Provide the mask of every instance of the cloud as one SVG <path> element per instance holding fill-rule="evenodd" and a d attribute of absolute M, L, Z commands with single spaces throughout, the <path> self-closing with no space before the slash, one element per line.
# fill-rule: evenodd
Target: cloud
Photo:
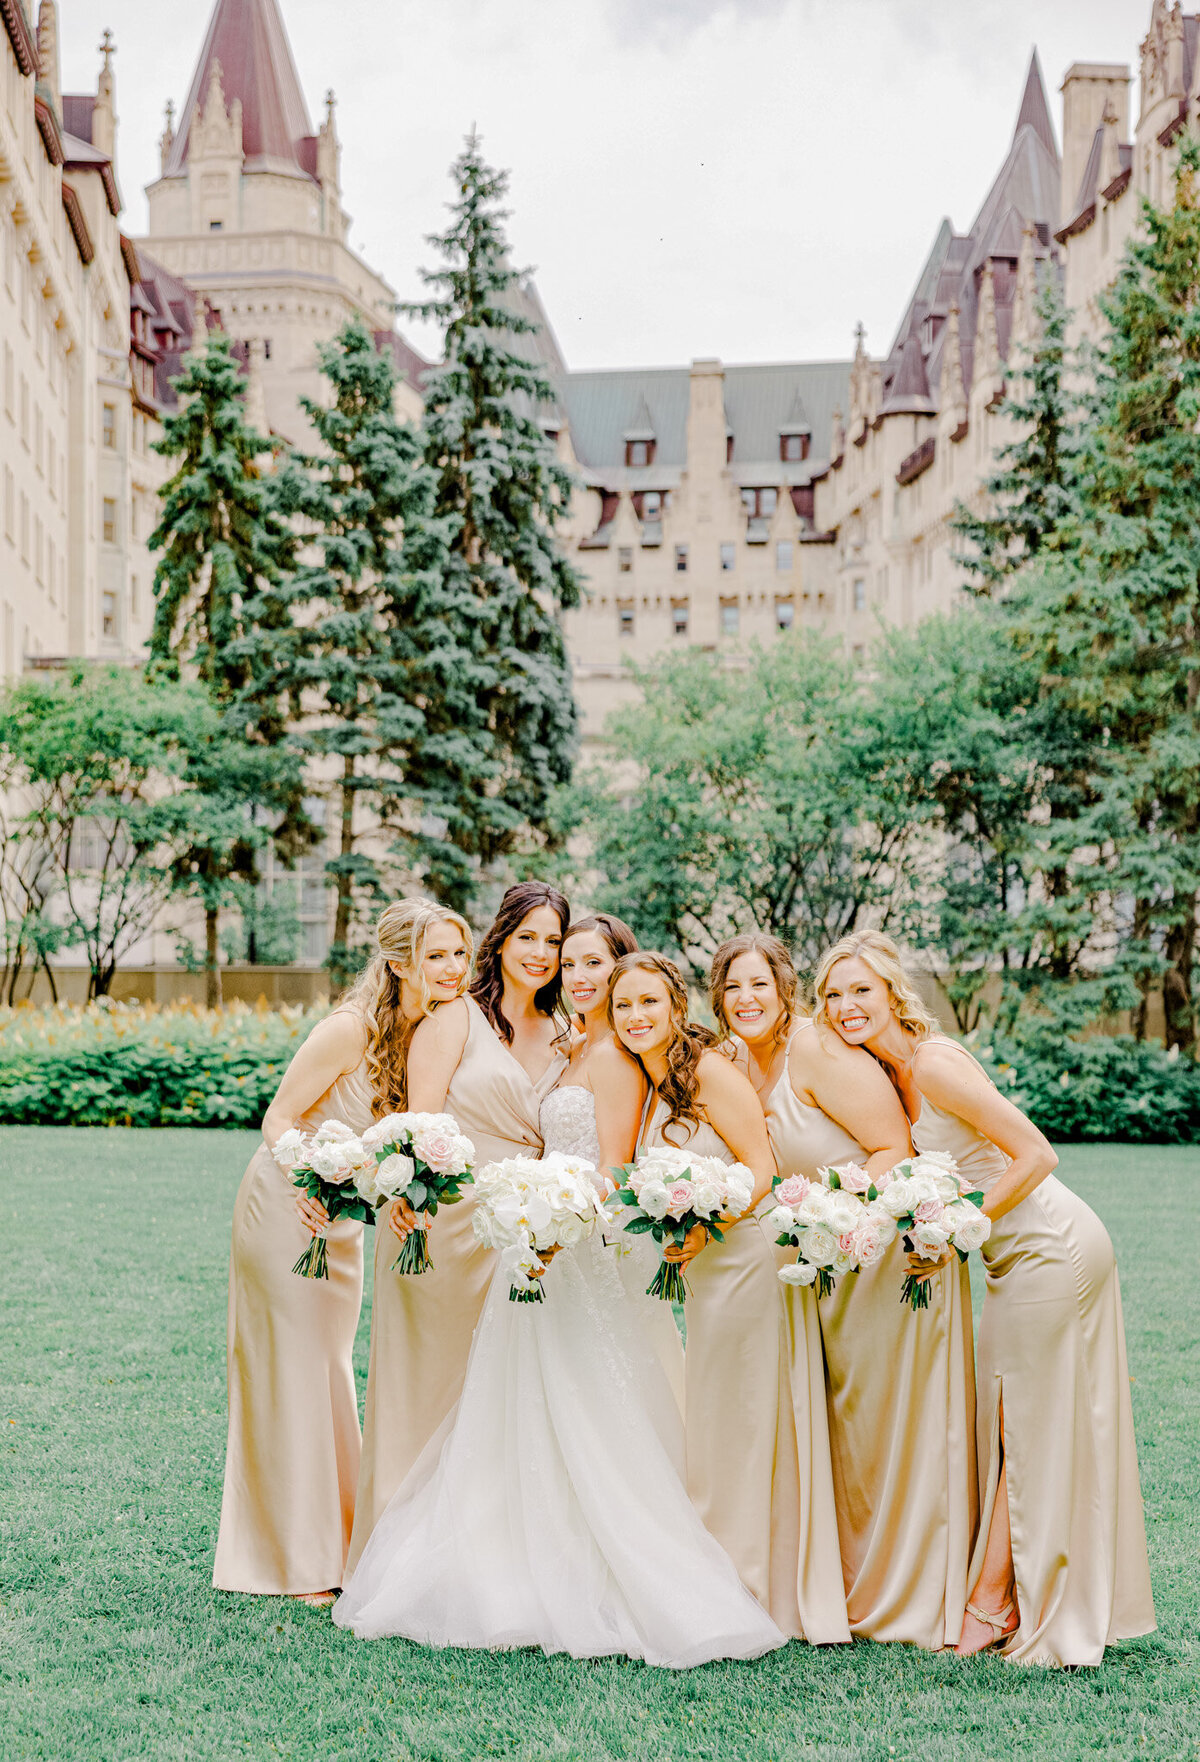
<path fill-rule="evenodd" d="M 776 16 L 789 9 L 792 0 L 606 0 L 606 8 L 611 24 L 623 38 L 631 31 L 643 36 L 649 34 L 660 42 L 673 37 L 686 37 L 700 31 L 719 15 L 727 15 L 746 20 L 754 20 Z"/>

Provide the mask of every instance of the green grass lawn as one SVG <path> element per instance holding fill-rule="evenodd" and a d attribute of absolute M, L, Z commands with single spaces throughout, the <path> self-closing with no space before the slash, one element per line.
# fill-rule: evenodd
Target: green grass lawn
<path fill-rule="evenodd" d="M 1195 1258 L 1200 1235 L 1200 1170 L 1194 1149 L 1068 1148 L 1061 1172 L 1106 1219 L 1120 1259 L 1160 1633 L 1112 1653 L 1101 1670 L 1053 1673 L 872 1645 L 818 1652 L 797 1644 L 752 1665 L 712 1665 L 681 1676 L 614 1659 L 583 1664 L 531 1654 L 434 1653 L 401 1641 L 362 1643 L 334 1628 L 327 1615 L 286 1600 L 236 1597 L 211 1589 L 225 1431 L 224 1344 L 227 1242 L 233 1196 L 254 1138 L 245 1132 L 8 1129 L 0 1133 L 3 1215 L 0 1519 L 0 1757 L 101 1761 L 277 1757 L 364 1762 L 469 1762 L 495 1756 L 530 1762 L 798 1762 L 802 1758 L 953 1758 L 1200 1757 L 1196 1616 L 1200 1528 L 1195 1507 L 1200 1419 Z M 1152 1176 L 1178 1222 L 1164 1232 L 1161 1204 L 1132 1219 L 1121 1215 L 1121 1177 Z M 358 1340 L 358 1374 L 366 1375 L 367 1314 Z"/>

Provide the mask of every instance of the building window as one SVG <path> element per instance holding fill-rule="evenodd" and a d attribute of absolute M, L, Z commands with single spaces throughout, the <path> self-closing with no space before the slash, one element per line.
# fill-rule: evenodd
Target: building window
<path fill-rule="evenodd" d="M 223 221 L 219 219 L 214 219 L 209 222 L 210 231 L 214 232 L 223 230 Z"/>
<path fill-rule="evenodd" d="M 721 543 L 719 553 L 721 572 L 732 572 L 735 567 L 736 551 L 734 543 Z"/>
<path fill-rule="evenodd" d="M 808 456 L 809 436 L 802 434 L 786 434 L 780 436 L 780 458 L 782 462 L 803 462 Z"/>
<path fill-rule="evenodd" d="M 775 620 L 777 629 L 781 631 L 787 631 L 792 629 L 794 625 L 794 603 L 790 597 L 780 597 L 775 600 Z"/>
<path fill-rule="evenodd" d="M 776 571 L 782 573 L 789 573 L 793 566 L 794 551 L 793 542 L 789 540 L 777 541 L 776 550 Z"/>
<path fill-rule="evenodd" d="M 111 591 L 105 591 L 102 596 L 102 630 L 105 637 L 113 638 L 117 636 L 117 595 Z"/>
<path fill-rule="evenodd" d="M 741 492 L 741 500 L 748 518 L 770 518 L 775 512 L 778 499 L 778 491 L 773 485 L 757 488 L 744 488 Z"/>
<path fill-rule="evenodd" d="M 635 633 L 635 613 L 633 600 L 618 601 L 618 628 L 620 637 L 632 637 Z"/>
<path fill-rule="evenodd" d="M 863 611 L 866 607 L 866 584 L 864 578 L 857 578 L 853 581 L 852 592 L 852 603 L 854 611 Z"/>
<path fill-rule="evenodd" d="M 675 545 L 675 573 L 686 573 L 688 568 L 688 546 L 684 544 Z"/>
<path fill-rule="evenodd" d="M 104 497 L 102 504 L 102 534 L 103 542 L 113 544 L 117 542 L 117 505 L 114 498 Z"/>
<path fill-rule="evenodd" d="M 689 602 L 685 599 L 672 600 L 671 608 L 672 624 L 672 632 L 677 637 L 686 638 L 689 630 Z"/>
<path fill-rule="evenodd" d="M 652 491 L 645 491 L 640 498 L 640 517 L 645 522 L 657 522 L 661 520 L 664 506 L 664 498 L 662 492 Z"/>
<path fill-rule="evenodd" d="M 633 551 L 631 547 L 618 547 L 618 569 L 621 574 L 631 573 L 633 566 Z"/>
<path fill-rule="evenodd" d="M 102 407 L 102 443 L 104 447 L 111 450 L 117 446 L 116 430 L 116 409 L 113 404 L 105 402 Z"/>
<path fill-rule="evenodd" d="M 720 632 L 723 637 L 737 637 L 739 630 L 739 602 L 735 599 L 722 599 L 720 603 Z"/>
<path fill-rule="evenodd" d="M 630 468 L 640 468 L 649 466 L 654 460 L 655 441 L 651 439 L 626 440 L 625 447 L 625 465 Z"/>
<path fill-rule="evenodd" d="M 263 340 L 264 360 L 271 360 L 271 339 L 267 338 Z"/>

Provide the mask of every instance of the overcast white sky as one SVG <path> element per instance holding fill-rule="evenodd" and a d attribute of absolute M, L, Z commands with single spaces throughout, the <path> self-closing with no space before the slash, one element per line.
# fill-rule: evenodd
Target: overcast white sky
<path fill-rule="evenodd" d="M 870 348 L 885 350 L 942 215 L 967 228 L 1008 145 L 1032 46 L 1039 48 L 1056 128 L 1062 128 L 1058 85 L 1072 60 L 1132 62 L 1150 16 L 1150 0 L 340 0 L 280 0 L 314 126 L 328 86 L 336 91 L 351 242 L 407 298 L 419 294 L 418 266 L 431 260 L 423 235 L 441 225 L 449 164 L 473 122 L 492 162 L 510 169 L 514 260 L 531 266 L 569 365 L 578 368 L 681 363 L 701 354 L 739 362 L 847 355 L 857 319 L 866 323 Z M 130 232 L 145 230 L 144 184 L 156 175 L 164 100 L 182 104 L 214 0 L 59 0 L 64 89 L 94 90 L 101 30 L 110 25 L 117 41 L 118 167 Z M 405 325 L 417 347 L 435 339 Z"/>

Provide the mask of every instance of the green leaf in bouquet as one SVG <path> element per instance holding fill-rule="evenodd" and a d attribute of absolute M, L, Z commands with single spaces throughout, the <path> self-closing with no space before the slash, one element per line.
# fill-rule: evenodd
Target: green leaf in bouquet
<path fill-rule="evenodd" d="M 705 1226 L 710 1237 L 719 1242 L 723 1243 L 725 1239 L 724 1233 L 716 1223 L 710 1220 Z"/>
<path fill-rule="evenodd" d="M 974 1190 L 961 1196 L 981 1210 L 985 1200 L 985 1193 L 979 1190 Z"/>
<path fill-rule="evenodd" d="M 776 1238 L 777 1245 L 783 1247 L 790 1247 L 794 1245 L 791 1233 L 785 1233 Z"/>
<path fill-rule="evenodd" d="M 828 1183 L 831 1190 L 840 1190 L 842 1184 L 840 1176 L 835 1169 L 828 1170 Z"/>
<path fill-rule="evenodd" d="M 868 1188 L 866 1198 L 869 1203 L 877 1200 L 879 1196 L 879 1192 L 873 1182 Z"/>
<path fill-rule="evenodd" d="M 624 1227 L 626 1232 L 636 1234 L 654 1231 L 657 1236 L 656 1221 L 643 1214 L 629 1221 Z"/>
<path fill-rule="evenodd" d="M 626 1205 L 635 1205 L 637 1202 L 636 1196 L 633 1191 L 628 1185 L 623 1187 L 619 1187 L 613 1197 Z"/>
<path fill-rule="evenodd" d="M 419 1210 L 425 1207 L 430 1198 L 430 1191 L 425 1182 L 418 1178 L 414 1177 L 405 1190 L 405 1196 L 414 1210 Z"/>

